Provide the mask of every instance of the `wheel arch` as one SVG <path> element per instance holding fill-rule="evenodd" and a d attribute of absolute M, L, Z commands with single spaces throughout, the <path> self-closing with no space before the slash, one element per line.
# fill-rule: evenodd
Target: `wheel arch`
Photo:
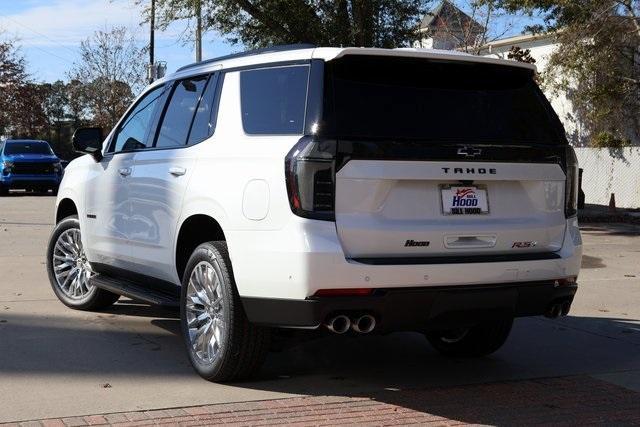
<path fill-rule="evenodd" d="M 222 227 L 218 221 L 210 215 L 202 214 L 193 214 L 185 219 L 181 224 L 177 235 L 175 249 L 175 267 L 178 278 L 181 282 L 183 277 L 185 268 L 192 253 L 200 244 L 211 241 L 227 241 Z"/>

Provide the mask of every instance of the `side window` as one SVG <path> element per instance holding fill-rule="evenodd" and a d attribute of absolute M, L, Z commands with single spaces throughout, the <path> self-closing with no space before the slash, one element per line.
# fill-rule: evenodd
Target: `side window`
<path fill-rule="evenodd" d="M 248 134 L 303 134 L 309 66 L 290 66 L 285 67 L 259 69 L 241 72 L 240 78 L 242 119 L 244 131 Z"/>
<path fill-rule="evenodd" d="M 148 93 L 142 98 L 121 124 L 108 151 L 112 152 L 127 151 L 146 148 L 149 137 L 150 128 L 152 124 L 156 111 L 160 107 L 164 86 L 159 86 Z"/>
<path fill-rule="evenodd" d="M 216 89 L 221 83 L 220 73 L 217 73 L 211 77 L 204 92 L 196 110 L 196 112 L 188 139 L 187 145 L 191 145 L 196 144 L 206 139 L 214 133 L 216 122 L 218 95 L 220 91 Z"/>
<path fill-rule="evenodd" d="M 177 147 L 186 145 L 189 133 L 199 102 L 208 80 L 209 75 L 194 77 L 176 82 L 171 96 L 160 126 L 155 147 L 160 148 Z"/>

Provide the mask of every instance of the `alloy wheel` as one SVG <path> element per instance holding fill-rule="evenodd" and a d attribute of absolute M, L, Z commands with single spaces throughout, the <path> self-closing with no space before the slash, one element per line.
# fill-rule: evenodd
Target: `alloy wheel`
<path fill-rule="evenodd" d="M 223 346 L 226 333 L 226 322 L 224 316 L 222 274 L 210 262 L 202 261 L 195 266 L 191 273 L 186 294 L 185 311 L 191 349 L 196 357 L 201 363 L 210 364 L 218 357 Z"/>
<path fill-rule="evenodd" d="M 80 230 L 76 228 L 71 228 L 60 234 L 55 244 L 52 257 L 53 270 L 55 275 L 57 287 L 68 297 L 75 300 L 84 299 L 93 289 L 90 280 L 93 272 L 82 247 Z"/>

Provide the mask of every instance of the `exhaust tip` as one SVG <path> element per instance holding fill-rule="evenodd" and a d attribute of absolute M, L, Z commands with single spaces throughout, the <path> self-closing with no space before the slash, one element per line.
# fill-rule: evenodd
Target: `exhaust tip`
<path fill-rule="evenodd" d="M 556 304 L 552 304 L 544 315 L 545 315 L 545 317 L 553 319 L 557 318 L 561 315 L 562 311 L 562 305 L 559 303 L 554 303 Z"/>
<path fill-rule="evenodd" d="M 352 329 L 356 332 L 361 333 L 370 333 L 375 329 L 376 323 L 375 317 L 371 315 L 367 314 L 353 320 L 351 324 Z"/>
<path fill-rule="evenodd" d="M 569 301 L 562 303 L 562 307 L 561 312 L 562 316 L 567 316 L 569 313 L 571 306 L 571 302 L 567 302 Z"/>
<path fill-rule="evenodd" d="M 337 315 L 337 316 L 330 318 L 325 325 L 330 331 L 337 334 L 341 334 L 345 333 L 350 329 L 351 325 L 351 320 L 345 315 Z"/>

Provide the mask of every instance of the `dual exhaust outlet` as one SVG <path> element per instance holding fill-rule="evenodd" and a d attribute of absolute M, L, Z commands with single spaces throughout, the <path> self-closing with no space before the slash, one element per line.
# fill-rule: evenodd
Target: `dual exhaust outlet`
<path fill-rule="evenodd" d="M 344 334 L 350 329 L 357 333 L 367 334 L 374 330 L 376 326 L 376 321 L 375 317 L 369 314 L 365 314 L 357 317 L 351 318 L 343 314 L 329 317 L 325 323 L 325 327 L 332 332 L 338 334 Z"/>
<path fill-rule="evenodd" d="M 571 305 L 571 301 L 566 301 L 562 302 L 557 302 L 549 306 L 549 307 L 545 313 L 544 316 L 548 318 L 554 319 L 559 317 L 568 315 Z"/>

